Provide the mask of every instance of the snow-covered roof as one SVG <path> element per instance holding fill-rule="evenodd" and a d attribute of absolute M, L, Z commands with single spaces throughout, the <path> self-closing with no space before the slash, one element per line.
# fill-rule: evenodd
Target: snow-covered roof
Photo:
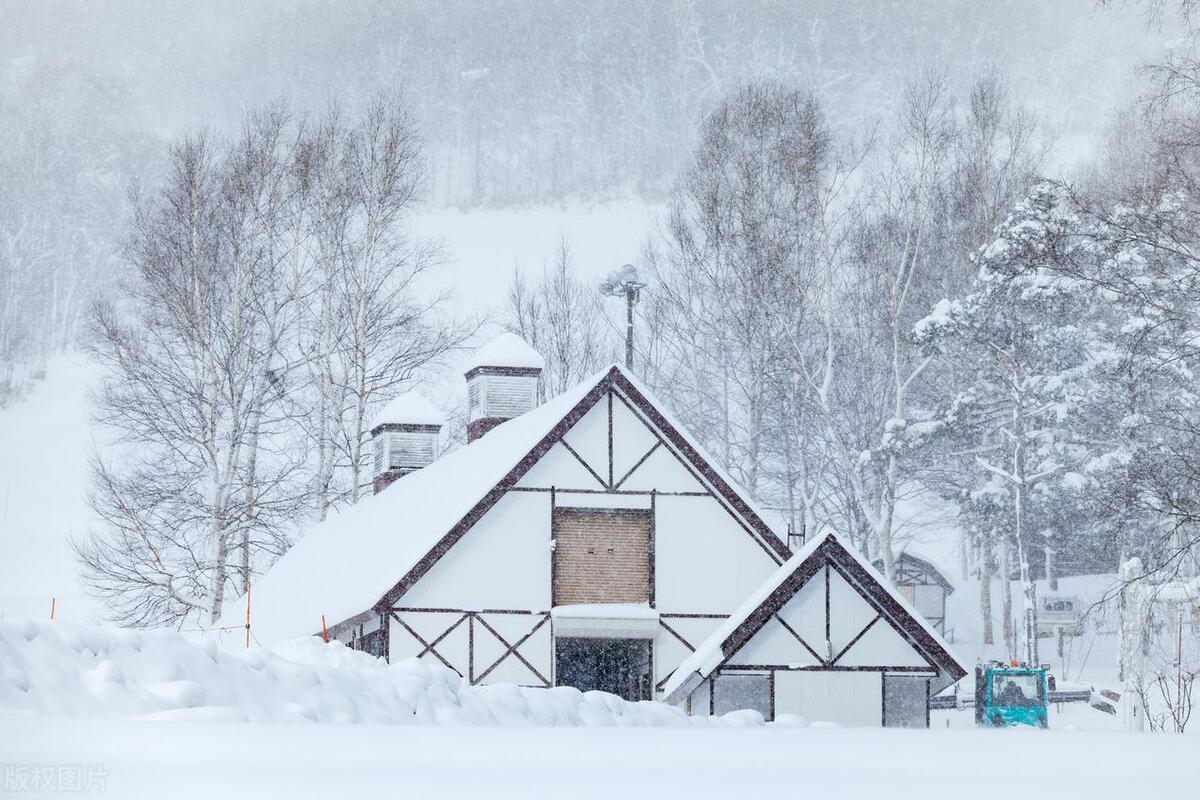
<path fill-rule="evenodd" d="M 725 653 L 725 644 L 784 583 L 825 545 L 831 541 L 858 564 L 877 583 L 879 588 L 900 606 L 938 647 L 953 659 L 951 648 L 940 635 L 890 583 L 861 556 L 854 547 L 848 545 L 831 531 L 812 538 L 770 576 L 682 662 L 664 685 L 664 698 L 669 702 L 678 702 L 734 653 Z"/>
<path fill-rule="evenodd" d="M 660 631 L 659 612 L 647 603 L 635 604 L 591 604 L 554 606 L 551 610 L 556 636 L 578 636 L 596 638 L 631 638 L 652 639 Z"/>
<path fill-rule="evenodd" d="M 440 426 L 445 423 L 444 415 L 433 404 L 417 391 L 409 391 L 399 395 L 387 403 L 372 420 L 370 427 L 372 431 L 380 425 L 389 424 L 428 425 Z"/>
<path fill-rule="evenodd" d="M 482 346 L 467 360 L 462 369 L 466 373 L 480 367 L 544 369 L 545 364 L 544 358 L 520 336 L 506 331 Z"/>
<path fill-rule="evenodd" d="M 504 422 L 484 436 L 395 481 L 387 489 L 337 513 L 310 529 L 252 588 L 252 630 L 263 643 L 320 632 L 323 614 L 329 626 L 369 610 L 476 504 L 591 390 L 604 373 L 600 373 L 551 401 L 519 417 Z M 230 609 L 235 626 L 244 610 Z"/>
<path fill-rule="evenodd" d="M 385 490 L 335 514 L 310 529 L 253 587 L 252 630 L 262 643 L 320 632 L 322 615 L 330 626 L 370 610 L 426 557 L 461 522 L 602 382 L 619 379 L 632 391 L 640 394 L 709 468 L 717 480 L 735 486 L 666 410 L 657 404 L 640 382 L 616 363 L 532 411 L 502 423 L 482 437 L 395 481 Z M 758 516 L 764 535 L 773 536 L 776 551 L 786 553 L 781 532 L 764 520 L 758 508 L 742 494 L 736 498 L 748 517 Z M 221 625 L 244 625 L 244 607 L 232 603 Z"/>

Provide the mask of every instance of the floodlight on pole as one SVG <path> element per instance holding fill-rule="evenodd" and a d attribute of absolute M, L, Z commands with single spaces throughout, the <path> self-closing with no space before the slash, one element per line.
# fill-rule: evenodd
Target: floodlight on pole
<path fill-rule="evenodd" d="M 599 287 L 602 295 L 612 297 L 622 297 L 626 300 L 627 310 L 626 353 L 625 362 L 627 369 L 633 370 L 633 308 L 640 298 L 640 291 L 647 285 L 640 281 L 636 267 L 631 264 L 625 264 L 619 269 L 611 271 Z"/>

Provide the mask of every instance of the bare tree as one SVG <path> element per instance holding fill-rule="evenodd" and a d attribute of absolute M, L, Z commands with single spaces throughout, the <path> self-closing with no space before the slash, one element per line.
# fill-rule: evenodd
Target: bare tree
<path fill-rule="evenodd" d="M 545 266 L 536 285 L 530 286 L 524 275 L 516 270 L 509 286 L 505 325 L 511 331 L 521 336 L 545 357 L 546 363 L 542 376 L 542 388 L 547 396 L 559 395 L 613 359 L 611 331 L 606 325 L 596 288 L 575 277 L 576 266 L 567 240 L 563 237 L 559 241 L 553 264 Z"/>
<path fill-rule="evenodd" d="M 315 127 L 292 119 L 278 106 L 250 113 L 240 137 L 224 146 L 198 135 L 172 149 L 170 177 L 162 193 L 137 198 L 137 223 L 127 251 L 133 271 L 121 305 L 98 304 L 93 315 L 94 351 L 111 372 L 96 399 L 96 417 L 118 436 L 114 457 L 94 460 L 94 506 L 105 525 L 76 546 L 92 588 L 108 602 L 115 618 L 129 624 L 160 624 L 194 618 L 218 621 L 231 587 L 246 593 L 254 576 L 289 547 L 288 532 L 308 507 L 322 514 L 342 496 L 354 501 L 361 494 L 369 414 L 391 393 L 463 340 L 470 331 L 444 314 L 443 296 L 420 285 L 419 279 L 437 262 L 435 248 L 408 240 L 404 223 L 420 182 L 418 145 L 402 105 L 380 100 L 349 126 L 335 109 Z M 309 467 L 309 451 L 316 450 L 315 477 Z"/>
<path fill-rule="evenodd" d="M 447 296 L 423 285 L 422 278 L 442 260 L 437 246 L 412 240 L 404 226 L 417 201 L 422 183 L 422 164 L 418 139 L 405 107 L 397 100 L 376 99 L 360 119 L 348 124 L 341 109 L 331 108 L 303 141 L 296 167 L 304 190 L 311 279 L 301 313 L 305 321 L 303 339 L 313 392 L 307 427 L 317 452 L 316 489 L 320 517 L 344 498 L 355 502 L 363 491 L 370 410 L 464 341 L 472 329 L 450 321 L 445 309 Z"/>
<path fill-rule="evenodd" d="M 277 253 L 285 249 L 273 219 L 282 173 L 281 117 L 277 112 L 250 121 L 237 145 L 223 153 L 205 136 L 190 138 L 172 150 L 170 179 L 161 194 L 137 199 L 137 222 L 127 253 L 135 272 L 127 287 L 127 309 L 100 304 L 93 313 L 94 353 L 110 371 L 96 399 L 96 418 L 118 438 L 118 457 L 107 462 L 95 458 L 93 504 L 106 527 L 75 544 L 91 587 L 108 602 L 115 619 L 128 624 L 163 624 L 201 615 L 214 622 L 221 615 L 233 551 L 243 549 L 242 583 L 248 582 L 253 548 L 264 546 L 278 554 L 285 545 L 284 527 L 295 507 L 290 484 L 298 463 L 290 459 L 263 460 L 262 420 L 272 413 L 274 395 L 267 390 L 277 365 L 279 332 L 289 301 L 272 295 Z M 251 536 L 255 530 L 266 535 L 266 541 Z"/>
<path fill-rule="evenodd" d="M 668 305 L 663 342 L 673 348 L 671 374 L 651 378 L 688 413 L 690 426 L 713 445 L 721 464 L 752 493 L 760 493 L 768 454 L 766 445 L 781 405 L 773 394 L 788 383 L 782 379 L 784 353 L 777 312 L 787 275 L 802 268 L 806 220 L 829 153 L 829 137 L 818 103 L 810 94 L 773 83 L 756 83 L 731 94 L 705 121 L 695 159 L 678 187 L 661 245 L 651 259 L 656 291 Z"/>

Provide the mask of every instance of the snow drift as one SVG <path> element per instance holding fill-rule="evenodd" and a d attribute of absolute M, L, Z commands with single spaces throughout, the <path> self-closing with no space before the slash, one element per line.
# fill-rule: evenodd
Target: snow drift
<path fill-rule="evenodd" d="M 333 641 L 327 645 L 314 637 L 281 643 L 271 649 L 225 650 L 215 641 L 167 631 L 139 631 L 78 624 L 1 622 L 0 627 L 0 714 L 29 714 L 74 717 L 212 721 L 371 723 L 446 725 L 565 726 L 643 726 L 762 725 L 762 717 L 755 711 L 736 712 L 719 719 L 691 718 L 678 709 L 658 702 L 627 702 L 612 695 L 566 688 L 539 689 L 502 685 L 472 687 L 451 670 L 412 659 L 392 665 Z"/>

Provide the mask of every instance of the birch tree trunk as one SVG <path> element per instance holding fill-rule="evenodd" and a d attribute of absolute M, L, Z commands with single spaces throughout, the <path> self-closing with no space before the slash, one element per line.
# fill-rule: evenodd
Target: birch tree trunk
<path fill-rule="evenodd" d="M 992 592 L 992 583 L 996 568 L 995 556 L 992 545 L 992 538 L 990 532 L 981 532 L 980 537 L 979 578 L 979 596 L 983 644 L 988 645 L 994 644 L 994 630 Z"/>
<path fill-rule="evenodd" d="M 1017 647 L 1015 637 L 1013 614 L 1013 600 L 1012 596 L 1010 548 L 1008 537 L 1001 535 L 998 542 L 999 556 L 999 577 L 1001 592 L 1002 618 L 1002 629 L 1006 653 L 1010 659 L 1016 657 Z"/>

